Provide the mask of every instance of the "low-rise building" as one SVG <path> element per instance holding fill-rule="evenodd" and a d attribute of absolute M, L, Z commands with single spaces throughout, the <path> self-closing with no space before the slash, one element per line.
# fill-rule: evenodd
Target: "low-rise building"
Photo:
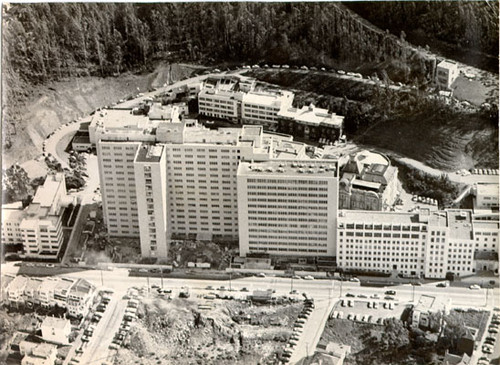
<path fill-rule="evenodd" d="M 398 196 L 397 183 L 397 168 L 391 165 L 390 160 L 385 155 L 368 151 L 362 151 L 350 157 L 346 164 L 341 169 L 341 176 L 339 184 L 339 209 L 368 210 L 385 210 L 394 204 Z"/>
<path fill-rule="evenodd" d="M 42 338 L 46 341 L 55 343 L 60 344 L 69 344 L 69 337 L 71 333 L 71 324 L 68 319 L 53 317 L 45 317 L 41 325 Z"/>
<path fill-rule="evenodd" d="M 438 313 L 449 314 L 451 306 L 451 300 L 449 297 L 439 296 L 432 296 L 425 294 L 421 295 L 417 304 L 413 307 L 411 321 L 412 328 L 420 328 L 424 330 L 431 330 L 434 332 L 439 332 L 441 328 L 441 320 L 439 316 L 433 317 L 433 315 Z"/>
<path fill-rule="evenodd" d="M 55 304 L 59 307 L 63 308 L 67 308 L 68 304 L 68 296 L 71 289 L 77 280 L 78 279 L 61 278 L 54 289 L 54 293 L 53 295 Z"/>
<path fill-rule="evenodd" d="M 278 113 L 278 132 L 287 133 L 297 137 L 305 138 L 309 140 L 316 141 L 323 139 L 331 141 L 338 141 L 342 135 L 344 123 L 344 117 L 328 112 L 328 110 L 316 107 L 312 104 L 301 108 L 287 107 L 282 107 Z"/>
<path fill-rule="evenodd" d="M 10 306 L 19 306 L 25 304 L 24 299 L 24 290 L 29 280 L 26 276 L 22 276 L 18 275 L 12 280 L 7 289 L 7 293 L 8 301 Z"/>
<path fill-rule="evenodd" d="M 21 365 L 53 365 L 56 360 L 57 351 L 57 347 L 58 346 L 46 343 L 37 344 L 33 349 L 31 349 L 30 353 L 26 354 L 21 361 Z"/>
<path fill-rule="evenodd" d="M 474 197 L 473 202 L 474 210 L 494 209 L 498 210 L 499 206 L 499 183 L 476 183 L 473 187 L 473 193 Z"/>
<path fill-rule="evenodd" d="M 30 307 L 31 309 L 34 305 L 38 305 L 40 303 L 38 295 L 38 291 L 43 282 L 43 279 L 38 278 L 30 277 L 24 289 L 24 299 L 26 306 Z"/>
<path fill-rule="evenodd" d="M 60 279 L 56 277 L 46 277 L 38 289 L 38 298 L 41 306 L 47 308 L 55 306 L 56 302 L 54 296 L 55 291 L 59 284 Z"/>
<path fill-rule="evenodd" d="M 78 317 L 85 316 L 89 309 L 92 304 L 92 300 L 94 296 L 95 292 L 95 286 L 86 280 L 80 278 L 71 288 L 69 292 L 67 302 L 68 306 L 67 306 L 69 315 L 74 317 Z"/>
<path fill-rule="evenodd" d="M 453 83 L 459 75 L 458 65 L 456 62 L 449 60 L 443 60 L 437 65 L 436 74 L 436 85 L 441 89 L 450 89 Z"/>
<path fill-rule="evenodd" d="M 343 344 L 333 342 L 329 342 L 328 344 L 321 343 L 317 345 L 316 352 L 313 357 L 311 365 L 342 365 L 347 355 L 351 354 L 351 346 Z"/>
<path fill-rule="evenodd" d="M 0 305 L 5 304 L 8 300 L 8 288 L 11 282 L 14 280 L 15 276 L 11 275 L 2 275 L 1 277 L 0 290 Z"/>

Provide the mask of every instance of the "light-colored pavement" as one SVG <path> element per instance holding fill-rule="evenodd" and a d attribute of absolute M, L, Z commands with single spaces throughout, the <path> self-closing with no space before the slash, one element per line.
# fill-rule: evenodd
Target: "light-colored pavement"
<path fill-rule="evenodd" d="M 336 301 L 329 299 L 324 299 L 315 303 L 315 308 L 305 323 L 302 334 L 300 335 L 299 339 L 290 359 L 290 364 L 296 364 L 305 358 L 313 355 L 322 334 L 330 313 Z"/>

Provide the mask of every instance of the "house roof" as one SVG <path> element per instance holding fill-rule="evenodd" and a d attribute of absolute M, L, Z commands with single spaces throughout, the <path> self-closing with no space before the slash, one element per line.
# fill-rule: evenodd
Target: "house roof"
<path fill-rule="evenodd" d="M 46 316 L 42 323 L 42 327 L 48 327 L 53 328 L 64 329 L 66 326 L 71 325 L 69 320 L 61 318 L 53 317 L 48 316 L 47 318 Z"/>

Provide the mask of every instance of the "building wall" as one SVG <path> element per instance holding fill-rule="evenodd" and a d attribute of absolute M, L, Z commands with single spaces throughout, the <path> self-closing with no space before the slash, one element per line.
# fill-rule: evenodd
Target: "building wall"
<path fill-rule="evenodd" d="M 117 142 L 100 140 L 97 144 L 97 151 L 99 167 L 100 182 L 103 207 L 103 214 L 110 236 L 140 237 L 137 203 L 134 164 L 134 159 L 137 151 L 141 143 L 123 141 Z"/>
<path fill-rule="evenodd" d="M 169 249 L 168 242 L 167 191 L 166 153 L 163 147 L 161 157 L 158 162 L 144 162 L 135 160 L 135 181 L 136 187 L 139 224 L 141 248 L 141 252 L 142 256 L 151 257 L 166 257 Z"/>
<path fill-rule="evenodd" d="M 231 121 L 239 120 L 241 112 L 241 100 L 237 100 L 235 96 L 224 94 L 220 94 L 216 91 L 202 91 L 199 96 L 198 101 L 199 113 L 203 115 L 219 118 L 233 120 Z"/>
<path fill-rule="evenodd" d="M 337 206 L 337 184 L 338 180 L 335 174 L 290 176 L 273 173 L 260 172 L 245 174 L 240 170 L 238 176 L 238 197 L 240 255 L 245 256 L 249 253 L 268 253 L 276 255 L 307 256 L 335 256 L 335 225 Z"/>
<path fill-rule="evenodd" d="M 236 239 L 238 235 L 238 220 L 236 178 L 236 172 L 240 156 L 240 150 L 239 146 L 202 144 L 184 144 L 182 145 L 170 145 L 166 147 L 167 152 L 168 200 L 171 233 L 176 236 L 196 238 L 197 234 L 213 235 L 214 238 L 221 238 Z"/>
<path fill-rule="evenodd" d="M 344 269 L 351 269 L 382 272 L 389 273 L 395 270 L 406 275 L 421 276 L 425 273 L 425 246 L 427 234 L 427 227 L 421 223 L 405 224 L 383 224 L 371 219 L 373 212 L 367 212 L 363 216 L 357 219 L 346 218 L 340 214 L 338 220 L 338 233 L 337 265 Z"/>

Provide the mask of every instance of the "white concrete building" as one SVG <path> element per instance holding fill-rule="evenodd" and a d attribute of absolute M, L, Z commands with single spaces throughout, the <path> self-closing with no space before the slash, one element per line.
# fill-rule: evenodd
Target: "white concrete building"
<path fill-rule="evenodd" d="M 46 277 L 38 289 L 38 298 L 41 306 L 48 308 L 56 305 L 56 302 L 54 296 L 55 291 L 59 284 L 60 279 L 56 277 Z"/>
<path fill-rule="evenodd" d="M 69 293 L 67 297 L 67 307 L 69 315 L 75 317 L 85 316 L 90 308 L 96 291 L 96 287 L 85 279 L 79 279 L 70 289 Z"/>
<path fill-rule="evenodd" d="M 474 274 L 477 270 L 477 253 L 480 248 L 483 236 L 492 240 L 487 252 L 493 252 L 493 247 L 497 247 L 498 222 L 476 222 L 472 220 L 472 213 L 468 210 L 451 210 L 432 212 L 422 209 L 420 213 L 393 213 L 379 212 L 341 211 L 338 220 L 338 249 L 337 262 L 339 267 L 349 270 L 376 271 L 389 273 L 394 271 L 409 276 L 432 278 L 445 278 L 448 272 L 458 276 L 466 276 Z M 496 268 L 487 267 L 483 269 L 491 270 Z"/>
<path fill-rule="evenodd" d="M 58 283 L 54 289 L 54 293 L 53 296 L 55 304 L 56 305 L 62 308 L 67 308 L 68 296 L 72 287 L 78 279 L 61 278 Z"/>
<path fill-rule="evenodd" d="M 336 223 L 338 170 L 336 162 L 319 160 L 299 162 L 295 160 L 275 160 L 258 163 L 240 163 L 238 170 L 238 207 L 240 256 L 245 256 L 249 253 L 266 253 L 278 255 L 307 256 L 335 256 L 335 229 Z"/>
<path fill-rule="evenodd" d="M 498 209 L 499 205 L 499 183 L 476 183 L 473 187 L 474 203 L 474 210 L 494 209 Z"/>
<path fill-rule="evenodd" d="M 257 124 L 267 126 L 276 125 L 278 122 L 278 112 L 291 108 L 294 97 L 294 93 L 287 91 L 277 91 L 263 90 L 261 91 L 252 91 L 244 94 L 242 98 L 241 111 L 242 109 L 242 119 L 244 123 Z"/>
<path fill-rule="evenodd" d="M 444 89 L 450 89 L 453 83 L 459 75 L 458 65 L 456 62 L 449 60 L 443 60 L 437 65 L 436 74 L 436 83 L 439 88 Z"/>
<path fill-rule="evenodd" d="M 11 281 L 7 289 L 7 298 L 10 306 L 15 306 L 24 305 L 24 291 L 29 280 L 27 276 L 20 276 L 18 275 Z"/>
<path fill-rule="evenodd" d="M 62 217 L 65 208 L 72 204 L 76 205 L 75 198 L 67 196 L 64 174 L 59 173 L 52 175 L 47 175 L 44 185 L 39 187 L 30 205 L 22 210 L 22 204 L 11 204 L 6 206 L 2 206 L 2 240 L 7 244 L 17 244 L 22 243 L 24 248 L 23 256 L 29 258 L 39 258 L 54 259 L 58 257 L 63 240 L 62 223 Z"/>

